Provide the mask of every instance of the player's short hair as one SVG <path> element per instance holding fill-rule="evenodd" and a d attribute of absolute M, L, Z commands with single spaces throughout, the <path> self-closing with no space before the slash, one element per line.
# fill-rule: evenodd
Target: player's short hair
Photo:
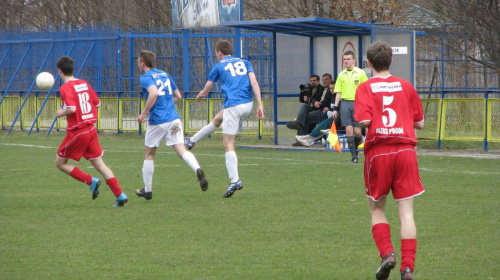
<path fill-rule="evenodd" d="M 319 82 L 320 81 L 320 77 L 317 75 L 311 75 L 310 78 L 314 78 Z"/>
<path fill-rule="evenodd" d="M 347 55 L 351 55 L 354 60 L 356 58 L 355 53 L 351 50 L 347 50 L 349 51 L 344 52 L 344 56 Z"/>
<path fill-rule="evenodd" d="M 67 76 L 72 76 L 74 73 L 74 60 L 68 56 L 61 56 L 58 60 L 56 64 L 57 68 L 60 69 L 63 74 Z"/>
<path fill-rule="evenodd" d="M 378 72 L 388 70 L 390 66 L 392 59 L 392 50 L 391 46 L 387 43 L 382 41 L 378 41 L 373 43 L 368 47 L 367 52 L 367 58 L 371 63 L 373 68 Z"/>
<path fill-rule="evenodd" d="M 221 40 L 216 43 L 215 48 L 216 51 L 220 51 L 222 54 L 227 55 L 232 55 L 233 53 L 233 47 L 231 43 L 229 41 L 225 40 Z"/>
<path fill-rule="evenodd" d="M 145 65 L 149 68 L 153 68 L 155 67 L 156 55 L 152 51 L 146 50 L 141 50 L 140 52 L 139 59 L 140 61 L 145 63 Z"/>

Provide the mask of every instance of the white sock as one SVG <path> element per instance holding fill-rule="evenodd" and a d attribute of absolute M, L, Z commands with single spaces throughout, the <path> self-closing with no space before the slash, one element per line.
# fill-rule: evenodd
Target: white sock
<path fill-rule="evenodd" d="M 182 158 L 193 170 L 193 171 L 197 172 L 195 171 L 200 168 L 200 166 L 195 157 L 190 151 L 187 151 L 183 153 Z"/>
<path fill-rule="evenodd" d="M 143 169 L 142 168 L 144 185 L 145 192 L 151 192 L 152 190 L 152 182 L 154 171 L 154 161 L 152 160 L 144 160 Z"/>
<path fill-rule="evenodd" d="M 231 181 L 231 183 L 237 182 L 239 180 L 238 169 L 238 160 L 235 151 L 225 152 L 225 157 L 226 161 L 225 161 L 228 172 L 229 178 Z"/>
<path fill-rule="evenodd" d="M 205 137 L 206 137 L 214 132 L 218 129 L 211 121 L 209 124 L 205 126 L 201 129 L 194 135 L 190 138 L 191 141 L 196 143 L 197 142 Z"/>

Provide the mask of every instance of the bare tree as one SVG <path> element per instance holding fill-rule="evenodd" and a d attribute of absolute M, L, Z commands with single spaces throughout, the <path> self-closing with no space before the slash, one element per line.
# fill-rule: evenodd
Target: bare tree
<path fill-rule="evenodd" d="M 407 17 L 406 12 L 406 5 L 403 1 L 393 0 L 374 0 L 352 1 L 333 0 L 335 1 L 330 1 L 330 18 L 348 21 L 358 21 L 378 23 L 389 23 L 387 24 L 397 25 L 401 22 L 405 21 Z"/>
<path fill-rule="evenodd" d="M 272 1 L 260 0 L 244 1 L 245 20 L 254 20 L 271 19 L 286 18 L 309 17 L 322 17 L 328 14 L 328 3 L 331 1 L 325 0 L 276 0 Z"/>
<path fill-rule="evenodd" d="M 2 17 L 0 17 L 0 28 L 21 27 L 45 27 L 49 24 L 55 28 L 69 26 L 76 26 L 103 23 L 112 23 L 124 28 L 161 27 L 170 27 L 172 22 L 170 1 L 160 0 L 151 0 L 147 1 L 139 0 L 68 0 L 62 1 L 40 0 L 36 1 L 14 0 L 4 0 L 0 2 L 0 8 L 2 11 Z"/>
<path fill-rule="evenodd" d="M 334 0 L 276 0 L 272 1 L 266 0 L 244 1 L 245 20 L 286 18 L 309 17 L 318 17 L 350 21 L 362 21 L 366 22 L 370 21 L 380 23 L 385 22 L 397 24 L 406 18 L 404 11 L 406 6 L 403 1 L 393 0 L 370 0 L 356 1 Z"/>
<path fill-rule="evenodd" d="M 494 70 L 500 78 L 500 0 L 472 0 L 468 1 L 456 0 L 428 0 L 426 1 L 420 1 L 420 4 L 433 12 L 434 20 L 441 24 L 441 30 L 445 37 L 445 45 L 448 51 L 456 56 L 466 58 L 487 68 Z"/>

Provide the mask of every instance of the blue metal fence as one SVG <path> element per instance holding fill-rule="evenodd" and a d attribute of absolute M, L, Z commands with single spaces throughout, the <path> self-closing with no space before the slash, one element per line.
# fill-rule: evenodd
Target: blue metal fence
<path fill-rule="evenodd" d="M 122 33 L 118 27 L 84 28 L 76 29 L 68 28 L 56 30 L 50 29 L 24 29 L 0 30 L 0 89 L 2 93 L 0 107 L 7 96 L 24 96 L 14 119 L 10 121 L 9 133 L 15 125 L 24 129 L 23 122 L 17 122 L 31 94 L 35 92 L 37 96 L 44 95 L 45 97 L 32 123 L 29 134 L 33 129 L 49 98 L 57 94 L 54 90 L 41 91 L 36 88 L 34 81 L 38 73 L 45 71 L 52 73 L 56 78 L 55 88 L 59 87 L 61 82 L 57 75 L 56 60 L 63 55 L 71 56 L 75 61 L 77 76 L 88 81 L 98 93 L 116 94 L 120 97 L 138 96 L 140 90 L 138 81 L 140 73 L 136 65 L 137 55 L 141 49 L 148 49 L 157 53 L 157 67 L 170 73 L 182 92 L 196 92 L 202 89 L 210 70 L 216 62 L 215 52 L 210 48 L 220 39 L 226 39 L 233 42 L 235 56 L 242 56 L 251 61 L 259 75 L 258 77 L 262 91 L 271 91 L 272 81 L 272 36 L 268 33 L 244 32 L 227 28 L 219 29 L 174 30 L 162 29 L 153 29 L 133 30 L 128 33 Z"/>
<path fill-rule="evenodd" d="M 212 46 L 220 39 L 226 39 L 233 42 L 236 56 L 242 56 L 251 61 L 263 92 L 273 92 L 273 37 L 271 33 L 248 32 L 238 29 L 221 28 L 217 29 L 174 30 L 166 29 L 149 29 L 135 30 L 125 33 L 115 26 L 102 26 L 75 29 L 73 26 L 31 29 L 23 28 L 0 30 L 0 109 L 2 120 L 2 129 L 18 127 L 24 129 L 30 126 L 29 133 L 38 127 L 36 123 L 49 102 L 53 106 L 51 98 L 57 96 L 58 92 L 53 90 L 43 91 L 37 89 L 34 82 L 37 74 L 43 71 L 52 72 L 56 78 L 55 90 L 60 86 L 61 82 L 57 75 L 56 62 L 61 55 L 70 55 L 75 61 L 77 77 L 88 80 L 98 92 L 120 97 L 139 97 L 139 71 L 136 65 L 137 55 L 141 49 L 149 49 L 157 53 L 157 67 L 170 73 L 181 90 L 189 97 L 203 88 L 210 70 L 216 62 L 215 54 Z M 442 99 L 448 98 L 450 91 L 462 90 L 459 98 L 475 98 L 474 91 L 483 88 L 488 100 L 498 99 L 498 75 L 480 67 L 475 63 L 461 57 L 452 56 L 443 45 L 434 40 L 427 44 L 425 36 L 418 36 L 417 41 L 416 66 L 416 87 L 423 97 Z M 25 106 L 34 106 L 29 102 L 34 95 L 37 102 L 34 115 L 21 113 Z M 9 111 L 2 109 L 2 103 L 10 96 L 18 98 L 21 102 L 14 102 Z M 488 116 L 498 123 L 498 115 L 494 110 Z M 498 135 L 494 132 L 489 141 L 498 141 Z M 494 100 L 493 106 L 497 109 L 499 103 Z M 9 119 L 5 122 L 5 115 L 9 115 Z M 468 65 L 473 71 L 462 65 Z"/>

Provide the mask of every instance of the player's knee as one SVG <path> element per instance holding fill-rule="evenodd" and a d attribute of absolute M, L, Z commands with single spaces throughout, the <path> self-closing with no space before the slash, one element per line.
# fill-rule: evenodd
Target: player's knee
<path fill-rule="evenodd" d="M 56 159 L 55 164 L 55 165 L 59 170 L 63 171 L 64 162 L 58 159 Z"/>
<path fill-rule="evenodd" d="M 213 123 L 214 126 L 219 127 L 220 127 L 220 126 L 222 123 L 222 119 L 213 119 L 212 123 Z"/>

